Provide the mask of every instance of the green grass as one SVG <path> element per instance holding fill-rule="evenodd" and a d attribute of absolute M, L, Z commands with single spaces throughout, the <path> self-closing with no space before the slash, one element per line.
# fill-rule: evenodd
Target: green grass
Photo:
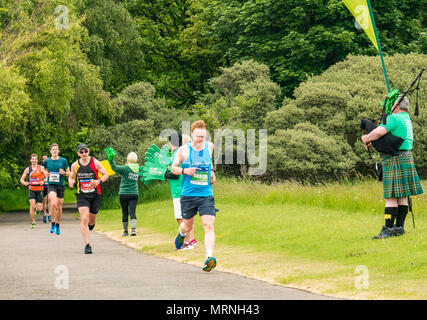
<path fill-rule="evenodd" d="M 23 210 L 28 210 L 29 206 L 28 189 L 20 188 L 18 189 L 5 189 L 1 190 L 0 195 L 0 213 Z M 64 203 L 72 203 L 76 201 L 74 193 L 72 189 L 66 189 L 64 197 Z"/>
<path fill-rule="evenodd" d="M 372 241 L 372 236 L 378 234 L 384 222 L 383 217 L 384 206 L 381 184 L 373 180 L 318 186 L 306 186 L 295 183 L 265 185 L 260 183 L 221 178 L 214 187 L 216 206 L 220 209 L 215 223 L 216 241 L 216 257 L 224 266 L 247 275 L 273 278 L 273 282 L 310 289 L 314 291 L 337 296 L 376 299 L 427 299 L 427 239 L 424 234 L 427 227 L 427 200 L 425 195 L 413 197 L 416 227 L 412 227 L 412 218 L 409 212 L 405 225 L 406 233 L 403 237 Z M 137 209 L 138 225 L 158 234 L 166 236 L 172 244 L 178 226 L 174 220 L 172 202 L 168 193 L 167 182 L 144 190 L 144 199 Z M 103 231 L 121 230 L 121 210 L 105 210 L 99 215 L 97 223 Z M 358 266 L 366 266 L 369 273 L 369 289 L 355 289 L 355 280 L 359 275 L 355 271 Z M 156 245 L 152 243 L 149 248 L 151 254 L 162 254 L 166 250 L 173 250 L 172 246 Z M 203 244 L 203 229 L 197 217 L 195 231 L 199 242 Z M 254 259 L 248 263 L 240 261 L 243 252 Z M 231 248 L 233 254 L 221 256 L 221 248 Z"/>

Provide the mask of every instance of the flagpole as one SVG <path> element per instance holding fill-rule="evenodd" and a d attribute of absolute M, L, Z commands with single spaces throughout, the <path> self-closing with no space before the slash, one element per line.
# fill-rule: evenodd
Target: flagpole
<path fill-rule="evenodd" d="M 387 92 L 389 95 L 390 91 L 389 84 L 386 70 L 384 60 L 382 51 L 379 38 L 378 35 L 376 26 L 371 5 L 370 0 L 367 0 L 367 2 L 373 27 L 376 40 L 381 61 L 384 75 L 387 89 Z"/>

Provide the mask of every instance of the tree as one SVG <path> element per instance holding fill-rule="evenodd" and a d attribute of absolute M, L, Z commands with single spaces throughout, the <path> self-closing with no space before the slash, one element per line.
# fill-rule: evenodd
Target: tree
<path fill-rule="evenodd" d="M 360 127 L 361 120 L 366 118 L 372 119 L 380 116 L 382 110 L 380 104 L 384 98 L 386 89 L 380 63 L 378 57 L 356 56 L 349 56 L 345 61 L 336 64 L 320 75 L 313 77 L 302 83 L 294 92 L 295 99 L 285 99 L 281 108 L 266 114 L 265 125 L 269 130 L 269 156 L 270 174 L 276 171 L 281 172 L 281 178 L 288 178 L 287 173 L 278 167 L 280 162 L 285 159 L 279 154 L 292 152 L 292 156 L 296 162 L 302 162 L 312 159 L 314 167 L 318 161 L 314 154 L 323 154 L 331 162 L 323 165 L 330 169 L 334 165 L 345 170 L 347 174 L 354 175 L 356 171 L 363 173 L 372 172 L 373 164 L 360 140 L 362 133 Z M 403 92 L 418 73 L 427 63 L 427 55 L 412 54 L 385 57 L 391 87 Z M 420 117 L 414 117 L 412 111 L 415 105 L 415 94 L 409 95 L 411 108 L 409 113 L 413 122 L 414 134 L 414 147 L 413 151 L 418 171 L 422 174 L 427 172 L 427 158 L 425 154 L 427 133 L 426 124 L 427 117 L 423 110 L 427 96 L 427 85 L 421 81 L 419 96 Z M 306 126 L 300 127 L 304 123 L 309 123 L 322 133 L 317 135 L 324 140 L 337 145 L 343 158 L 328 155 L 328 150 L 333 151 L 329 147 L 323 152 L 318 147 L 324 143 L 319 140 L 318 144 L 308 140 Z M 289 141 L 294 141 L 293 147 L 294 151 L 289 150 Z M 374 159 L 378 160 L 377 152 L 372 152 Z M 334 178 L 336 174 L 331 171 L 329 178 Z M 328 175 L 323 172 L 323 180 Z M 290 176 L 294 177 L 297 173 L 293 172 Z"/>
<path fill-rule="evenodd" d="M 110 100 L 109 95 L 103 90 L 98 68 L 90 64 L 86 56 L 81 50 L 81 43 L 88 33 L 81 25 L 81 19 L 75 16 L 74 1 L 7 1 L 8 19 L 2 31 L 2 41 L 0 45 L 0 61 L 2 68 L 0 72 L 4 77 L 0 80 L 5 95 L 0 98 L 1 109 L 0 116 L 1 121 L 0 130 L 5 137 L 0 144 L 0 157 L 5 158 L 11 163 L 21 166 L 27 165 L 29 154 L 34 153 L 40 154 L 48 152 L 50 143 L 60 144 L 61 155 L 74 158 L 76 145 L 88 136 L 88 132 L 101 123 L 110 124 L 114 123 L 118 110 Z M 65 6 L 69 18 L 57 23 L 61 14 L 56 10 L 60 5 Z"/>
<path fill-rule="evenodd" d="M 269 67 L 251 60 L 240 63 L 235 63 L 232 67 L 226 68 L 221 68 L 221 74 L 217 77 L 210 79 L 209 84 L 213 92 L 205 95 L 195 107 L 198 113 L 214 128 L 236 127 L 247 128 L 254 128 L 258 129 L 262 127 L 264 122 L 263 119 L 268 112 L 276 109 L 277 100 L 280 95 L 280 90 L 279 86 L 270 80 Z"/>
<path fill-rule="evenodd" d="M 142 45 L 142 39 L 137 29 L 137 26 L 134 20 L 123 4 L 112 0 L 95 0 L 93 1 L 86 1 L 79 9 L 79 14 L 85 16 L 83 24 L 89 32 L 89 36 L 83 44 L 84 51 L 88 56 L 92 64 L 100 67 L 100 73 L 104 84 L 102 88 L 114 95 L 118 95 L 125 87 L 143 78 L 144 56 Z"/>
<path fill-rule="evenodd" d="M 242 0 L 238 1 L 214 0 L 201 14 L 205 31 L 203 35 L 217 41 L 211 49 L 221 52 L 228 66 L 236 62 L 253 59 L 268 66 L 271 71 L 272 80 L 280 85 L 284 96 L 290 97 L 296 87 L 310 76 L 320 74 L 330 66 L 344 59 L 350 53 L 354 54 L 377 55 L 376 51 L 362 30 L 355 29 L 354 19 L 341 0 L 282 1 L 272 0 Z M 379 0 L 372 4 L 381 42 L 385 54 L 405 53 L 416 52 L 425 53 L 427 29 L 423 23 L 423 12 L 420 1 L 410 0 L 399 1 L 393 0 Z"/>
<path fill-rule="evenodd" d="M 203 10 L 208 1 L 182 0 L 177 1 L 167 0 L 154 0 L 149 2 L 141 0 L 126 0 L 124 4 L 136 21 L 142 39 L 144 55 L 144 73 L 141 79 L 154 85 L 158 95 L 165 97 L 167 105 L 176 108 L 189 108 L 197 99 L 199 93 L 204 94 L 207 88 L 206 82 L 217 70 L 218 65 L 216 62 L 219 56 L 206 49 L 210 44 L 195 38 L 195 34 L 200 35 L 198 28 L 193 26 L 200 24 L 197 14 Z"/>

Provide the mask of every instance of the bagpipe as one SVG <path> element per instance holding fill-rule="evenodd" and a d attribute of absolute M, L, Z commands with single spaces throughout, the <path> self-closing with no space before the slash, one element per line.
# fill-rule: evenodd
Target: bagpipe
<path fill-rule="evenodd" d="M 362 119 L 360 126 L 363 134 L 368 134 L 374 130 L 380 124 L 386 125 L 387 121 L 387 117 L 393 113 L 395 108 L 403 99 L 406 95 L 415 90 L 416 90 L 416 104 L 414 114 L 417 117 L 419 113 L 418 101 L 419 87 L 422 74 L 425 70 L 423 67 L 420 72 L 410 84 L 406 91 L 400 95 L 397 89 L 393 89 L 381 103 L 382 109 L 382 115 L 373 119 Z M 405 140 L 392 134 L 388 133 L 375 141 L 371 141 L 372 145 L 377 152 L 394 156 L 398 154 L 399 148 L 404 141 Z M 372 157 L 368 147 L 368 152 L 371 159 Z M 417 86 L 413 88 L 416 82 Z"/>

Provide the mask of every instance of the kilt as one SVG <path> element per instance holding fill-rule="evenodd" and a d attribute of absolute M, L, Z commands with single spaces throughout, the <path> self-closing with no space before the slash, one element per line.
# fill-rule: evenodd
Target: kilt
<path fill-rule="evenodd" d="M 417 173 L 412 155 L 410 151 L 405 151 L 396 156 L 389 156 L 383 157 L 383 198 L 400 198 L 422 194 L 423 191 L 419 177 Z"/>

